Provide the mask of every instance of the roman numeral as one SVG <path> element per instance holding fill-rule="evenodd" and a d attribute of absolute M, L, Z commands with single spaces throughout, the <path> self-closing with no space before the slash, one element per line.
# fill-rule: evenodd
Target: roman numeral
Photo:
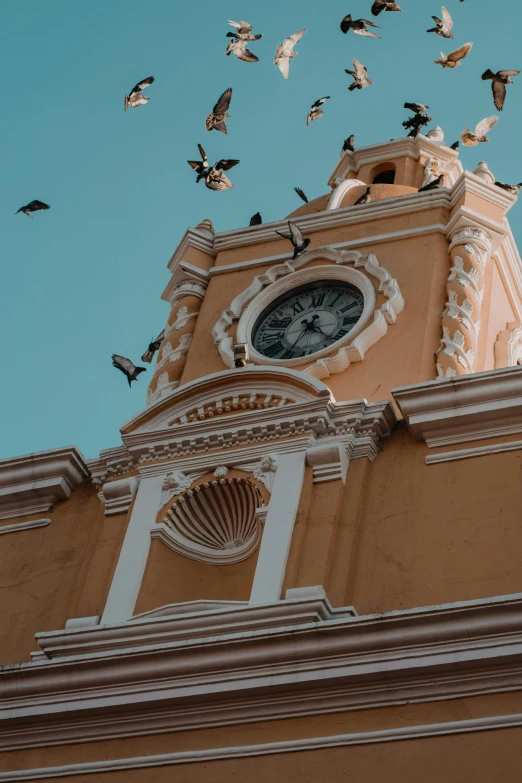
<path fill-rule="evenodd" d="M 338 333 L 337 334 L 333 336 L 333 340 L 336 341 L 340 339 L 347 334 L 350 330 L 346 329 L 340 329 Z"/>
<path fill-rule="evenodd" d="M 335 296 L 334 294 L 334 299 L 329 301 L 326 306 L 333 307 L 337 301 L 341 296 L 341 294 L 339 293 Z"/>
<path fill-rule="evenodd" d="M 299 301 L 296 302 L 291 304 L 291 305 L 293 309 L 293 313 L 291 314 L 295 315 L 299 313 L 304 311 L 304 307 L 301 305 Z"/>
<path fill-rule="evenodd" d="M 312 294 L 311 297 L 312 303 L 311 301 L 312 307 L 318 307 L 323 305 L 326 295 L 327 294 L 322 293 L 320 294 Z"/>
<path fill-rule="evenodd" d="M 358 305 L 358 303 L 359 302 L 355 301 L 345 307 L 340 309 L 340 312 L 344 313 L 345 312 L 349 310 Z"/>
<path fill-rule="evenodd" d="M 262 341 L 263 343 L 275 341 L 279 341 L 283 338 L 284 334 L 284 332 L 279 332 L 274 334 L 266 333 L 262 335 Z"/>
<path fill-rule="evenodd" d="M 270 358 L 276 358 L 277 354 L 284 350 L 283 344 L 279 341 L 271 345 L 264 349 L 264 354 Z"/>
<path fill-rule="evenodd" d="M 278 358 L 285 359 L 293 358 L 293 354 L 294 355 L 292 350 L 286 350 L 282 355 L 282 356 Z"/>
<path fill-rule="evenodd" d="M 268 328 L 280 328 L 284 329 L 291 324 L 291 317 L 286 317 L 281 319 L 274 318 L 268 323 Z"/>
<path fill-rule="evenodd" d="M 359 319 L 359 316 L 348 316 L 343 319 L 343 324 L 344 326 L 356 323 Z"/>

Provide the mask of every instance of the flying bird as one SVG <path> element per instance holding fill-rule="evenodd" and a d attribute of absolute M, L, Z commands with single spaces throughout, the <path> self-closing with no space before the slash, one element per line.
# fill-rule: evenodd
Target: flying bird
<path fill-rule="evenodd" d="M 383 11 L 394 12 L 398 12 L 402 11 L 401 7 L 391 0 L 374 0 L 372 5 L 371 10 L 372 15 L 377 16 Z"/>
<path fill-rule="evenodd" d="M 146 371 L 146 368 L 142 367 L 136 367 L 132 361 L 120 355 L 114 354 L 112 356 L 112 362 L 113 366 L 120 370 L 127 378 L 129 386 L 131 386 L 131 382 L 137 380 L 139 374 Z"/>
<path fill-rule="evenodd" d="M 437 26 L 426 31 L 429 33 L 434 33 L 445 38 L 454 38 L 453 33 L 451 32 L 453 25 L 453 21 L 451 16 L 445 7 L 443 6 L 441 10 L 442 15 L 442 19 L 432 15 L 432 18 Z"/>
<path fill-rule="evenodd" d="M 403 107 L 407 109 L 418 115 L 426 112 L 429 108 L 429 106 L 421 104 L 415 103 L 410 103 L 406 102 Z"/>
<path fill-rule="evenodd" d="M 426 185 L 420 188 L 418 192 L 424 192 L 436 189 L 440 187 L 444 187 L 444 173 L 439 176 Z"/>
<path fill-rule="evenodd" d="M 251 217 L 249 225 L 252 226 L 261 225 L 262 223 L 262 219 L 261 214 L 258 212 Z"/>
<path fill-rule="evenodd" d="M 253 26 L 245 21 L 236 22 L 228 19 L 228 24 L 235 28 L 234 32 L 228 32 L 226 37 L 231 37 L 245 41 L 252 41 L 262 39 L 262 34 L 252 35 Z"/>
<path fill-rule="evenodd" d="M 209 167 L 207 156 L 202 146 L 198 142 L 198 149 L 200 153 L 202 160 L 200 161 L 189 160 L 187 161 L 192 168 L 198 175 L 196 181 L 198 184 L 200 180 L 205 178 L 210 170 L 210 165 Z"/>
<path fill-rule="evenodd" d="M 460 139 L 465 146 L 475 146 L 479 143 L 488 142 L 489 140 L 486 135 L 493 127 L 499 119 L 497 116 L 490 116 L 480 121 L 477 125 L 473 133 L 468 127 L 461 134 Z"/>
<path fill-rule="evenodd" d="M 500 188 L 507 191 L 512 195 L 516 196 L 519 192 L 522 187 L 522 183 L 514 184 L 508 184 L 497 181 L 495 181 L 495 185 Z"/>
<path fill-rule="evenodd" d="M 452 52 L 447 56 L 441 52 L 441 58 L 434 61 L 436 64 L 440 64 L 444 68 L 454 68 L 460 65 L 463 58 L 467 56 L 473 45 L 473 42 L 468 42 Z"/>
<path fill-rule="evenodd" d="M 124 111 L 126 112 L 128 107 L 134 108 L 138 106 L 146 104 L 150 98 L 142 94 L 142 90 L 154 82 L 154 77 L 151 76 L 143 80 L 135 85 L 128 95 L 124 95 Z"/>
<path fill-rule="evenodd" d="M 354 72 L 345 68 L 345 72 L 353 77 L 354 79 L 353 83 L 349 85 L 348 89 L 351 91 L 358 89 L 362 90 L 373 83 L 373 81 L 367 77 L 367 69 L 358 60 L 354 59 L 353 62 Z"/>
<path fill-rule="evenodd" d="M 330 98 L 330 96 L 326 96 L 317 100 L 313 103 L 307 116 L 306 123 L 306 127 L 313 121 L 317 119 L 325 113 L 319 107 L 323 104 Z"/>
<path fill-rule="evenodd" d="M 368 37 L 380 38 L 380 36 L 367 30 L 367 25 L 376 28 L 380 27 L 371 21 L 363 19 L 353 20 L 351 14 L 347 14 L 343 19 L 340 24 L 341 31 L 346 34 L 351 28 L 355 34 Z"/>
<path fill-rule="evenodd" d="M 246 48 L 246 41 L 242 39 L 236 39 L 229 43 L 225 51 L 225 55 L 229 56 L 232 53 L 239 59 L 245 62 L 258 62 L 259 58 L 252 52 Z"/>
<path fill-rule="evenodd" d="M 304 203 L 308 203 L 308 198 L 300 187 L 294 187 L 294 190 L 297 194 L 303 201 Z"/>
<path fill-rule="evenodd" d="M 460 145 L 459 141 L 457 141 L 450 145 L 450 149 L 455 150 L 453 151 L 458 151 Z"/>
<path fill-rule="evenodd" d="M 482 80 L 492 79 L 492 91 L 495 108 L 499 111 L 503 110 L 506 94 L 506 84 L 511 84 L 515 81 L 510 77 L 521 74 L 519 70 L 502 70 L 495 73 L 488 68 L 482 75 Z"/>
<path fill-rule="evenodd" d="M 372 201 L 371 192 L 371 186 L 369 186 L 363 195 L 360 196 L 354 203 L 354 205 L 366 204 L 371 202 Z"/>
<path fill-rule="evenodd" d="M 276 230 L 277 234 L 282 237 L 291 241 L 294 249 L 292 261 L 304 252 L 311 241 L 309 238 L 304 238 L 302 232 L 295 223 L 288 221 L 288 223 L 290 234 L 285 234 Z"/>
<path fill-rule="evenodd" d="M 274 60 L 274 65 L 278 66 L 285 79 L 287 79 L 289 75 L 289 71 L 290 59 L 297 56 L 299 54 L 294 51 L 294 46 L 303 36 L 306 32 L 306 28 L 287 38 L 281 43 L 278 45 Z"/>
<path fill-rule="evenodd" d="M 351 152 L 355 151 L 355 146 L 354 148 L 355 141 L 355 137 L 352 133 L 347 139 L 345 139 L 343 144 L 342 151 L 351 151 Z"/>
<path fill-rule="evenodd" d="M 34 212 L 41 210 L 48 210 L 51 206 L 39 200 L 33 200 L 26 205 L 21 207 L 15 214 L 22 212 L 28 216 L 30 216 Z"/>
<path fill-rule="evenodd" d="M 218 192 L 235 187 L 223 172 L 233 167 L 239 163 L 239 160 L 231 159 L 222 159 L 215 164 L 209 171 L 205 178 L 205 184 L 207 188 Z"/>
<path fill-rule="evenodd" d="M 228 88 L 223 92 L 215 105 L 211 114 L 206 118 L 205 125 L 208 132 L 214 129 L 222 132 L 226 134 L 227 130 L 225 120 L 231 116 L 227 113 L 232 97 L 232 88 Z"/>
<path fill-rule="evenodd" d="M 150 342 L 148 348 L 141 357 L 142 362 L 151 363 L 155 353 L 156 353 L 165 337 L 165 332 L 163 329 L 156 339 Z"/>

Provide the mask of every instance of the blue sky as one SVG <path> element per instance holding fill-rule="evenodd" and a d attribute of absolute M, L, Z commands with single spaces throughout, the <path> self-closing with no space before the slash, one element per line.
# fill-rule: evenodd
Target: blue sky
<path fill-rule="evenodd" d="M 0 56 L 2 67 L 0 226 L 2 249 L 0 307 L 3 377 L 1 387 L 0 458 L 76 443 L 88 458 L 119 442 L 119 425 L 143 407 L 148 376 L 142 376 L 130 391 L 124 377 L 110 365 L 113 351 L 138 360 L 149 339 L 160 331 L 169 312 L 159 297 L 168 279 L 166 264 L 187 226 L 210 217 L 218 231 L 248 224 L 251 215 L 259 209 L 265 222 L 281 218 L 300 204 L 292 186 L 300 185 L 311 199 L 327 191 L 326 180 L 337 160 L 344 137 L 354 132 L 359 147 L 403 135 L 404 100 L 428 103 L 434 123 L 443 126 L 449 144 L 468 126 L 495 112 L 489 84 L 479 79 L 484 69 L 522 68 L 520 43 L 521 7 L 518 0 L 503 0 L 499 24 L 488 15 L 496 12 L 487 0 L 447 1 L 455 22 L 453 42 L 425 32 L 441 8 L 434 0 L 401 0 L 403 12 L 380 14 L 381 41 L 341 34 L 338 23 L 346 13 L 369 19 L 371 0 L 302 0 L 298 3 L 207 0 L 185 4 L 167 0 L 90 0 L 87 4 L 69 0 L 2 0 L 0 7 Z M 508 90 L 506 106 L 488 144 L 460 150 L 464 167 L 471 170 L 484 158 L 497 178 L 509 182 L 521 181 L 522 75 Z M 242 163 L 230 173 L 236 189 L 220 194 L 197 185 L 186 160 L 197 156 L 197 141 L 204 145 L 211 159 L 236 156 Z M 264 38 L 251 46 L 262 61 L 252 65 L 225 56 L 227 19 L 247 19 Z M 228 136 L 204 130 L 204 120 L 223 89 L 233 87 Z M 287 82 L 271 62 L 278 42 L 306 27 Z M 123 113 L 123 96 L 139 80 L 154 74 L 149 105 Z M 456 71 L 442 70 L 432 60 L 466 41 L 475 42 L 470 55 Z M 374 84 L 366 90 L 348 93 L 349 78 L 344 72 L 355 57 L 364 63 Z M 52 209 L 31 219 L 14 212 L 35 197 L 50 204 Z M 306 128 L 305 117 L 311 102 L 330 94 L 323 117 Z M 513 207 L 509 220 L 519 242 L 522 238 L 521 205 Z"/>

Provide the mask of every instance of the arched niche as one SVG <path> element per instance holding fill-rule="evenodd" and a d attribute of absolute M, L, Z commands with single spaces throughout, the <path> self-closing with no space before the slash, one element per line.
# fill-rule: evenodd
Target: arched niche
<path fill-rule="evenodd" d="M 395 184 L 396 168 L 395 163 L 387 161 L 389 162 L 383 162 L 377 165 L 371 170 L 369 178 L 372 184 Z"/>

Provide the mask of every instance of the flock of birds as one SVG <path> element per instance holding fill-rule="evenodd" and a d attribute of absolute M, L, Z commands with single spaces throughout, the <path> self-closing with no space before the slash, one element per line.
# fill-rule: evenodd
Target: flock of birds
<path fill-rule="evenodd" d="M 211 166 L 202 144 L 197 144 L 201 160 L 188 160 L 189 164 L 196 174 L 196 184 L 203 180 L 208 189 L 219 192 L 235 187 L 225 173 L 241 161 L 234 159 L 220 159 Z M 245 21 L 228 21 L 233 30 L 225 33 L 230 40 L 225 51 L 226 56 L 233 55 L 241 61 L 248 63 L 259 63 L 259 57 L 247 47 L 262 38 L 262 34 L 254 34 L 252 25 Z M 503 110 L 507 94 L 506 85 L 515 83 L 512 77 L 520 74 L 519 70 L 508 69 L 495 71 L 488 69 L 480 77 L 491 82 L 493 102 L 498 112 Z M 222 93 L 205 121 L 206 130 L 228 133 L 226 120 L 231 116 L 228 112 L 232 98 L 232 88 L 228 88 Z M 294 48 L 307 31 L 303 29 L 286 38 L 277 46 L 274 61 L 285 79 L 289 78 L 291 60 L 299 54 Z M 482 119 L 473 130 L 467 128 L 461 133 L 460 140 L 464 146 L 473 146 L 489 141 L 487 134 L 500 118 L 495 115 Z M 433 119 L 426 113 L 430 106 L 405 102 L 404 107 L 413 113 L 402 125 L 409 131 L 408 136 L 414 137 Z M 381 36 L 367 28 L 380 29 L 379 25 L 368 19 L 354 19 L 350 13 L 340 21 L 341 32 L 377 39 Z M 151 76 L 137 83 L 124 98 L 124 111 L 146 105 L 150 99 L 143 91 L 155 82 Z M 305 252 L 311 240 L 305 236 L 294 222 L 288 221 L 289 233 L 275 232 L 293 244 L 293 260 Z M 373 84 L 366 67 L 358 60 L 353 59 L 353 70 L 344 70 L 353 80 L 348 87 L 348 91 L 361 90 Z M 444 68 L 454 69 L 459 66 L 472 48 L 472 42 L 468 42 L 447 54 L 442 53 L 434 62 Z M 453 39 L 453 20 L 448 10 L 442 6 L 441 17 L 432 16 L 435 26 L 426 31 L 446 39 Z M 146 368 L 138 366 L 124 356 L 112 354 L 112 365 L 126 375 L 129 387 Z M 373 0 L 370 13 L 375 17 L 384 12 L 402 12 L 400 6 L 392 0 Z M 331 96 L 323 96 L 313 102 L 306 116 L 306 126 L 320 118 L 324 112 L 323 106 Z M 144 363 L 151 363 L 165 336 L 163 331 L 151 342 L 141 358 Z M 50 205 L 38 200 L 33 200 L 16 211 L 30 216 L 37 211 L 50 209 Z M 444 173 L 418 190 L 423 192 L 444 186 Z M 495 185 L 516 195 L 522 187 L 522 183 L 509 184 L 496 181 Z M 355 201 L 354 206 L 372 202 L 370 185 L 363 195 Z M 341 150 L 353 152 L 355 148 L 355 138 L 352 134 L 344 142 Z M 263 223 L 258 211 L 250 220 L 250 226 Z M 301 188 L 295 186 L 294 191 L 306 204 L 308 200 Z M 458 140 L 450 147 L 456 151 L 460 145 Z"/>

